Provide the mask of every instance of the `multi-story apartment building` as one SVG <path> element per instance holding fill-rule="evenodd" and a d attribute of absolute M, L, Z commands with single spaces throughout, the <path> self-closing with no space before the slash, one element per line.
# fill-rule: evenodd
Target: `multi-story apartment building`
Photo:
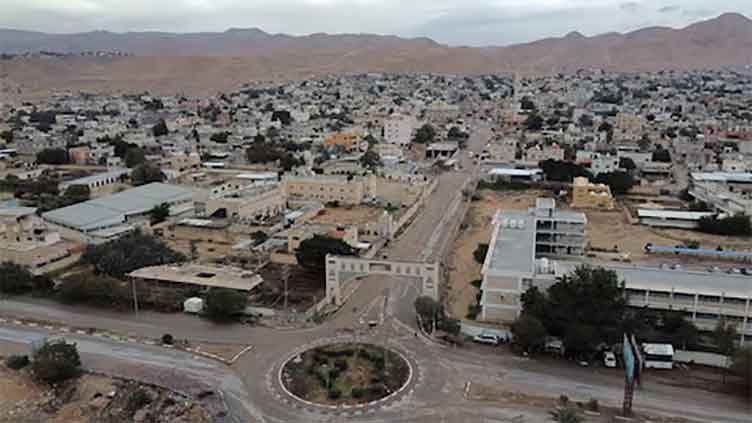
<path fill-rule="evenodd" d="M 386 143 L 392 144 L 396 144 L 401 146 L 405 146 L 409 145 L 412 139 L 412 135 L 415 125 L 415 121 L 411 116 L 395 114 L 384 121 L 384 139 Z"/>

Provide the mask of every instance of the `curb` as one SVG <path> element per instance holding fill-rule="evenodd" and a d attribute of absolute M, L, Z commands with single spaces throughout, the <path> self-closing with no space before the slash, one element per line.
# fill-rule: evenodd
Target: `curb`
<path fill-rule="evenodd" d="M 141 345 L 171 349 L 188 352 L 194 355 L 214 360 L 229 366 L 233 364 L 242 356 L 254 348 L 254 345 L 248 345 L 231 359 L 227 359 L 218 355 L 202 351 L 198 348 L 175 346 L 177 345 L 164 344 L 160 341 L 147 338 L 137 338 L 119 335 L 113 332 L 96 330 L 93 328 L 85 329 L 63 326 L 56 326 L 48 322 L 44 323 L 5 318 L 0 317 L 0 325 L 4 324 L 25 327 L 35 329 L 43 329 L 53 333 L 51 335 L 63 336 L 71 334 L 82 336 L 88 336 L 105 339 L 121 343 Z"/>
<path fill-rule="evenodd" d="M 359 340 L 356 338 L 346 337 L 348 338 L 333 338 L 316 342 L 311 345 L 297 349 L 294 353 L 290 354 L 279 366 L 277 373 L 277 382 L 284 393 L 289 397 L 309 407 L 316 409 L 321 409 L 333 411 L 367 411 L 371 408 L 376 407 L 394 398 L 405 391 L 409 386 L 413 380 L 416 373 L 411 362 L 404 353 L 392 346 L 386 345 L 381 345 L 365 340 Z M 314 403 L 303 399 L 290 392 L 285 385 L 282 378 L 283 371 L 286 365 L 297 356 L 308 350 L 329 345 L 333 345 L 347 342 L 369 344 L 377 346 L 398 354 L 403 361 L 407 364 L 409 371 L 407 379 L 399 389 L 383 398 L 366 403 L 353 405 L 338 405 L 338 406 Z"/>

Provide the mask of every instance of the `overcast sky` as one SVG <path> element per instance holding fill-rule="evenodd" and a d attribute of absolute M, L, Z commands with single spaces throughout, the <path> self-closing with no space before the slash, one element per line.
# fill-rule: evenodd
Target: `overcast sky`
<path fill-rule="evenodd" d="M 451 45 L 503 45 L 533 40 L 549 36 L 560 36 L 575 30 L 590 35 L 613 31 L 622 32 L 653 25 L 679 27 L 726 12 L 738 12 L 752 17 L 752 0 L 0 0 L 0 27 L 55 32 L 80 32 L 100 29 L 119 32 L 153 30 L 175 32 L 222 31 L 230 27 L 241 28 L 257 27 L 269 32 L 281 32 L 298 35 L 317 32 L 394 34 L 404 36 L 426 36 Z"/>

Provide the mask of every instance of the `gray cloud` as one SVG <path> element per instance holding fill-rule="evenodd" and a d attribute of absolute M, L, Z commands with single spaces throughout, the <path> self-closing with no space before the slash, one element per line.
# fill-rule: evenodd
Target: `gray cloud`
<path fill-rule="evenodd" d="M 266 31 L 299 34 L 318 32 L 339 33 L 343 32 L 393 34 L 405 36 L 427 36 L 452 45 L 493 45 L 523 42 L 551 36 L 560 36 L 575 30 L 587 35 L 616 31 L 630 31 L 646 25 L 685 26 L 697 19 L 710 17 L 725 12 L 737 12 L 752 16 L 752 0 L 681 0 L 681 9 L 677 5 L 677 0 L 385 0 L 167 0 L 159 2 L 152 0 L 0 0 L 0 27 L 57 32 L 77 32 L 104 29 L 118 32 L 147 30 L 176 32 L 221 31 L 231 27 L 241 28 L 258 27 Z"/>
<path fill-rule="evenodd" d="M 660 13 L 669 13 L 679 11 L 682 7 L 678 5 L 669 5 L 659 8 L 658 11 Z"/>
<path fill-rule="evenodd" d="M 631 13 L 635 13 L 639 11 L 641 7 L 639 3 L 632 1 L 633 2 L 628 2 L 620 4 L 619 7 L 622 10 Z"/>

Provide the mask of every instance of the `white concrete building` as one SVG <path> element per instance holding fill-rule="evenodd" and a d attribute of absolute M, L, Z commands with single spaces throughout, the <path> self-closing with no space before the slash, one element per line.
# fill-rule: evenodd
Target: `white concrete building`
<path fill-rule="evenodd" d="M 403 115 L 393 115 L 384 121 L 384 139 L 386 143 L 392 144 L 396 144 L 401 146 L 405 146 L 410 144 L 412 137 L 413 130 L 415 126 L 415 121 L 411 116 Z"/>

